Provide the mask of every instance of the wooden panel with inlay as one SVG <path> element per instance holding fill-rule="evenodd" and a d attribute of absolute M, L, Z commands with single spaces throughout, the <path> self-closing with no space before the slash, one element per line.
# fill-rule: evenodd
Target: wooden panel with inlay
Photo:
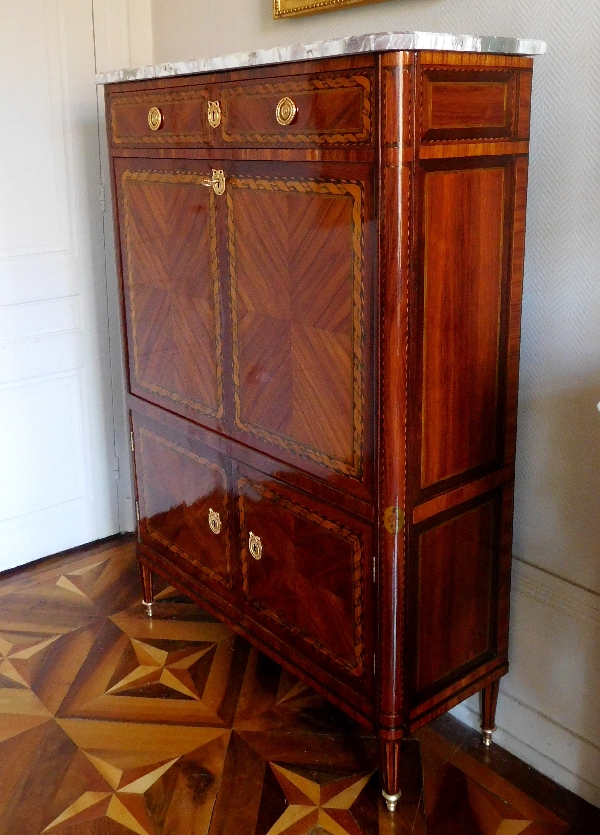
<path fill-rule="evenodd" d="M 302 653 L 309 653 L 327 663 L 333 662 L 338 669 L 365 684 L 372 681 L 372 636 L 370 630 L 371 592 L 371 527 L 337 510 L 274 481 L 256 471 L 239 465 L 237 483 L 240 520 L 241 558 L 244 602 L 276 633 L 283 633 Z M 261 549 L 257 552 L 251 547 L 251 537 L 259 537 Z"/>
<path fill-rule="evenodd" d="M 232 546 L 232 524 L 229 493 L 230 465 L 227 458 L 190 436 L 183 421 L 178 431 L 145 416 L 140 412 L 132 411 L 132 420 L 140 525 L 140 540 L 189 570 L 196 572 L 207 583 L 225 592 L 233 587 Z"/>
<path fill-rule="evenodd" d="M 421 79 L 420 135 L 423 142 L 474 139 L 507 139 L 513 137 L 516 110 L 519 74 L 515 69 L 504 71 L 456 69 L 439 69 L 423 68 Z"/>
<path fill-rule="evenodd" d="M 236 436 L 248 443 L 259 442 L 264 450 L 292 461 L 299 467 L 318 465 L 320 471 L 359 481 L 365 478 L 365 445 L 370 442 L 365 404 L 368 302 L 364 297 L 371 292 L 372 278 L 366 256 L 365 212 L 371 212 L 367 167 L 346 168 L 355 178 L 324 176 L 294 176 L 290 165 L 286 177 L 235 174 L 227 180 L 227 225 L 233 331 L 233 375 Z"/>
<path fill-rule="evenodd" d="M 205 145 L 209 143 L 211 138 L 211 129 L 208 123 L 207 112 L 209 95 L 206 86 L 193 87 L 183 90 L 171 90 L 159 89 L 132 95 L 113 95 L 108 98 L 108 116 L 110 120 L 110 136 L 115 147 L 179 147 Z M 149 111 L 156 107 L 160 112 L 160 124 L 154 131 L 149 124 Z"/>
<path fill-rule="evenodd" d="M 127 312 L 130 384 L 133 393 L 201 422 L 214 426 L 223 415 L 222 355 L 220 283 L 217 251 L 216 196 L 204 183 L 212 170 L 204 164 L 193 165 L 161 163 L 156 160 L 117 162 L 116 169 L 119 210 L 122 218 L 121 241 L 124 292 Z M 173 247 L 174 237 L 182 242 L 182 246 Z"/>
<path fill-rule="evenodd" d="M 511 157 L 422 163 L 421 269 L 419 289 L 421 295 L 422 383 L 420 422 L 421 441 L 420 486 L 422 490 L 438 489 L 451 480 L 472 478 L 502 462 L 505 394 L 503 387 L 506 361 L 505 340 L 506 295 L 509 271 L 511 199 L 514 189 L 514 169 Z"/>
<path fill-rule="evenodd" d="M 215 95 L 220 98 L 223 114 L 221 140 L 226 145 L 236 144 L 279 147 L 289 146 L 346 147 L 371 145 L 374 139 L 372 104 L 374 77 L 372 69 L 366 68 L 359 71 L 266 79 L 260 83 L 250 82 L 225 84 Z M 296 109 L 295 115 L 289 124 L 283 125 L 278 122 L 276 114 L 278 103 L 285 98 L 291 99 Z M 216 134 L 214 144 L 221 144 Z"/>
<path fill-rule="evenodd" d="M 464 675 L 471 666 L 490 661 L 497 650 L 496 642 L 499 535 L 502 491 L 496 490 L 462 508 L 448 512 L 428 525 L 421 526 L 415 536 L 416 564 L 412 582 L 417 586 L 408 596 L 414 596 L 412 626 L 417 636 L 413 691 L 415 703 L 423 699 L 432 687 L 441 688 L 448 677 Z"/>

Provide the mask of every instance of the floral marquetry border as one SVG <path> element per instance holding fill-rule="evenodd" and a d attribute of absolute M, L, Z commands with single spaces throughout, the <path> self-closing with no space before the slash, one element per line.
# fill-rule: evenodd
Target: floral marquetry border
<path fill-rule="evenodd" d="M 273 0 L 273 15 L 275 19 L 287 17 L 305 15 L 334 10 L 347 7 L 364 5 L 383 1 L 381 0 Z"/>

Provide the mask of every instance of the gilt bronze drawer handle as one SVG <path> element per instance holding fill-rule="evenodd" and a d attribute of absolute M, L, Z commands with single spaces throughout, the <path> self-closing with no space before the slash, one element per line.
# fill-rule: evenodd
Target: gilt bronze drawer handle
<path fill-rule="evenodd" d="M 260 537 L 254 535 L 250 530 L 249 535 L 249 549 L 252 556 L 255 560 L 260 560 L 262 556 L 262 545 Z"/>
<path fill-rule="evenodd" d="M 218 170 L 212 169 L 212 176 L 204 178 L 201 184 L 206 187 L 212 187 L 215 194 L 220 196 L 224 193 L 226 184 L 224 170 Z"/>
<path fill-rule="evenodd" d="M 208 101 L 208 121 L 211 127 L 216 128 L 220 126 L 221 120 L 221 110 L 220 105 L 218 101 Z"/>
<path fill-rule="evenodd" d="M 210 508 L 208 516 L 208 520 L 210 528 L 214 534 L 218 535 L 221 531 L 221 519 L 219 513 Z"/>
<path fill-rule="evenodd" d="M 276 118 L 278 123 L 283 126 L 290 125 L 294 119 L 298 111 L 296 104 L 288 97 L 284 97 L 278 102 L 276 109 Z"/>
<path fill-rule="evenodd" d="M 151 130 L 156 131 L 162 127 L 163 123 L 163 116 L 159 108 L 154 106 L 148 111 L 148 123 Z"/>

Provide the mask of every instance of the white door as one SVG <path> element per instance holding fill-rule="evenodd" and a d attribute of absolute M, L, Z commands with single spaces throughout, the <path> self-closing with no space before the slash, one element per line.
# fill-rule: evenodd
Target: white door
<path fill-rule="evenodd" d="M 104 255 L 92 3 L 79 0 L 0 0 L 0 570 L 113 534 L 119 530 Z"/>

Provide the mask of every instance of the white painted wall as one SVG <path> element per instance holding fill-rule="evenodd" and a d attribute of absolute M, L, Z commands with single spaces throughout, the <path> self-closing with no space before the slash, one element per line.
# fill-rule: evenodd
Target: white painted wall
<path fill-rule="evenodd" d="M 540 38 L 548 41 L 548 54 L 535 61 L 522 352 L 515 529 L 515 563 L 510 674 L 503 680 L 498 718 L 500 743 L 588 799 L 600 806 L 600 418 L 595 406 L 600 397 L 600 113 L 600 4 L 592 0 L 570 3 L 558 0 L 399 0 L 296 19 L 273 21 L 270 0 L 151 0 L 155 63 L 386 30 L 425 30 Z M 474 721 L 468 704 L 457 709 L 462 719 Z"/>

